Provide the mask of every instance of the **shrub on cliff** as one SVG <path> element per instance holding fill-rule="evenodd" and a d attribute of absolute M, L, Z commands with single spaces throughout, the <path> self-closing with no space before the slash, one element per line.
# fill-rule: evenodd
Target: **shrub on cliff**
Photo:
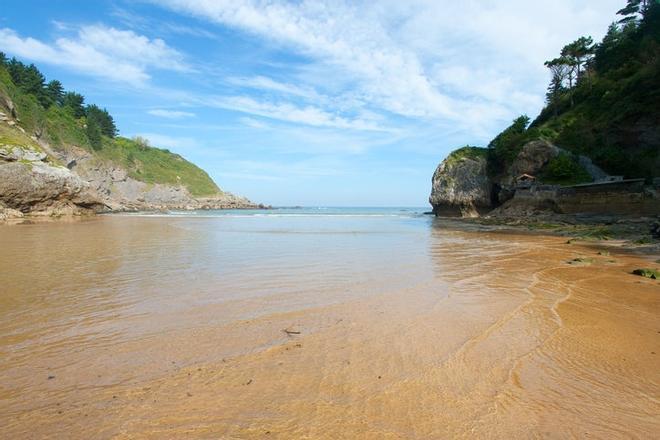
<path fill-rule="evenodd" d="M 493 176 L 497 175 L 503 172 L 508 165 L 510 165 L 520 152 L 523 146 L 530 138 L 527 128 L 530 118 L 526 115 L 521 115 L 512 122 L 512 124 L 495 137 L 488 145 L 488 166 L 489 174 Z"/>
<path fill-rule="evenodd" d="M 465 146 L 453 151 L 449 154 L 446 160 L 449 163 L 453 163 L 464 158 L 474 159 L 485 158 L 487 157 L 487 150 L 483 148 L 467 145 Z"/>
<path fill-rule="evenodd" d="M 592 180 L 590 175 L 579 163 L 575 156 L 565 153 L 561 153 L 549 161 L 542 170 L 539 176 L 539 180 L 545 183 L 566 185 L 570 185 L 589 182 Z"/>

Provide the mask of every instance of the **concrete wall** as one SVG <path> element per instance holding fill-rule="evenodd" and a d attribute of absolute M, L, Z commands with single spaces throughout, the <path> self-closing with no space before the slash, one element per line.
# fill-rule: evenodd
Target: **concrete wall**
<path fill-rule="evenodd" d="M 529 188 L 517 189 L 511 204 L 554 210 L 561 213 L 574 214 L 584 213 L 593 214 L 650 215 L 660 215 L 660 188 L 656 184 L 647 186 L 640 180 L 604 184 L 580 185 L 569 187 L 562 187 L 546 185 L 534 185 Z"/>

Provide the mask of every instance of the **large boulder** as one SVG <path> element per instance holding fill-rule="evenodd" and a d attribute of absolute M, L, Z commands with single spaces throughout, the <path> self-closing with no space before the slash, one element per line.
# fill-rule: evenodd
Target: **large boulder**
<path fill-rule="evenodd" d="M 429 201 L 436 216 L 449 216 L 476 217 L 492 208 L 491 196 L 492 192 L 492 185 L 487 172 L 486 149 L 474 147 L 465 147 L 452 152 L 437 168 L 432 179 L 432 190 Z"/>
<path fill-rule="evenodd" d="M 514 185 L 517 178 L 523 174 L 537 175 L 548 162 L 559 154 L 562 150 L 556 146 L 544 140 L 535 140 L 527 143 L 523 146 L 520 152 L 513 162 L 508 168 L 506 175 L 502 178 L 500 182 L 502 186 Z"/>
<path fill-rule="evenodd" d="M 91 212 L 101 209 L 102 205 L 94 192 L 90 190 L 89 185 L 65 167 L 56 166 L 43 161 L 0 161 L 0 202 L 7 208 L 15 209 L 24 213 L 36 213 L 49 215 L 72 214 L 79 214 Z"/>
<path fill-rule="evenodd" d="M 30 162 L 35 161 L 44 161 L 47 157 L 46 153 L 33 147 L 21 147 L 4 144 L 0 144 L 0 160 L 9 162 L 14 161 L 26 161 Z"/>

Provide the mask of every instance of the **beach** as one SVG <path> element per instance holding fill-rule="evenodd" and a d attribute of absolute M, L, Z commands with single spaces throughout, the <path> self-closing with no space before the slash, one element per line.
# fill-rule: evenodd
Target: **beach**
<path fill-rule="evenodd" d="M 500 231 L 463 230 L 413 209 L 366 209 L 360 210 L 235 212 L 219 215 L 197 212 L 174 215 L 111 215 L 77 221 L 0 226 L 0 359 L 0 438 L 136 439 L 185 438 L 382 439 L 513 438 L 653 438 L 660 430 L 660 281 L 632 275 L 634 268 L 657 266 L 658 255 L 638 255 L 585 242 L 569 242 L 563 237 Z"/>

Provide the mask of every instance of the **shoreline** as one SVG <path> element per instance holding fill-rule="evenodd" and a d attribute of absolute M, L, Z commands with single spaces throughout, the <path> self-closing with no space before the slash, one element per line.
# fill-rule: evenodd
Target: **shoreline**
<path fill-rule="evenodd" d="M 23 213 L 23 212 L 9 208 L 0 208 L 0 226 L 6 224 L 23 224 L 39 222 L 56 222 L 60 221 L 67 222 L 91 219 L 107 216 L 124 214 L 155 213 L 183 212 L 200 211 L 219 211 L 242 210 L 270 210 L 275 209 L 269 205 L 258 204 L 233 207 L 219 207 L 179 208 L 128 209 L 121 209 L 108 211 L 90 212 L 81 211 L 65 214 L 52 214 L 47 211 Z"/>
<path fill-rule="evenodd" d="M 604 248 L 614 248 L 641 255 L 656 254 L 660 257 L 660 236 L 654 235 L 660 233 L 660 217 L 642 216 L 633 216 L 554 215 L 550 216 L 522 217 L 517 218 L 490 216 L 475 218 L 445 217 L 436 217 L 437 221 L 463 231 L 516 233 L 540 236 L 563 237 L 567 238 L 566 244 L 579 243 L 592 246 L 600 246 Z"/>

